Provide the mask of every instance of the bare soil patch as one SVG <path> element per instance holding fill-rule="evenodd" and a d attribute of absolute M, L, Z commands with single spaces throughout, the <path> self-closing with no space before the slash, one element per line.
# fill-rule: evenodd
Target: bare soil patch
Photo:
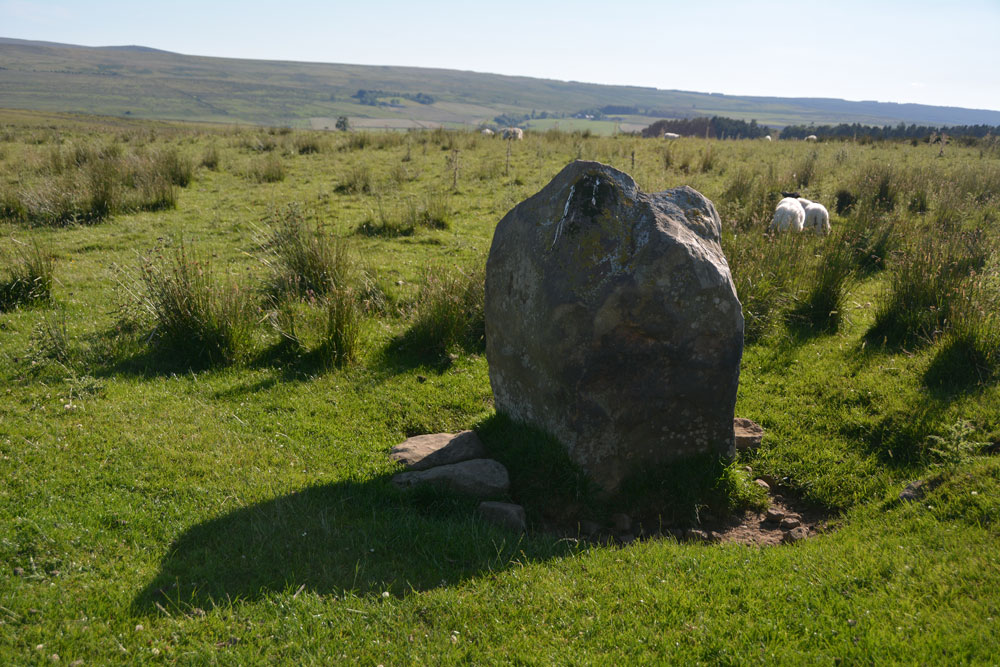
<path fill-rule="evenodd" d="M 715 543 L 734 543 L 760 547 L 793 543 L 830 530 L 830 513 L 809 505 L 790 494 L 780 491 L 771 491 L 769 507 L 764 511 L 745 511 L 721 518 L 708 515 L 702 516 L 700 524 L 695 528 L 663 525 L 660 515 L 635 515 L 616 514 L 603 521 L 582 520 L 570 524 L 551 520 L 541 527 L 544 531 L 556 533 L 568 538 L 603 544 L 628 544 L 637 540 L 670 538 L 680 541 Z"/>

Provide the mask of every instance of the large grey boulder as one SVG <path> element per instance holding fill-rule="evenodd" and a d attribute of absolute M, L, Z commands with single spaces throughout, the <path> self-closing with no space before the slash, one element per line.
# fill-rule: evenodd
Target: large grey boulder
<path fill-rule="evenodd" d="M 566 447 L 572 459 L 607 491 L 614 491 L 625 477 L 638 469 L 703 453 L 734 454 L 733 419 L 743 342 L 743 318 L 726 259 L 720 246 L 721 221 L 712 203 L 689 186 L 654 194 L 641 193 L 630 176 L 598 162 L 573 161 L 537 194 L 515 206 L 497 225 L 486 270 L 486 351 L 496 410 L 549 432 Z"/>

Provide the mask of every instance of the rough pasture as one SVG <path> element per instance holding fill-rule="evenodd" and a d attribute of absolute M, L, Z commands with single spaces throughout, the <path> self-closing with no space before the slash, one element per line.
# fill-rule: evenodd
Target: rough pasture
<path fill-rule="evenodd" d="M 0 282 L 21 248 L 37 246 L 52 262 L 49 298 L 4 303 L 0 320 L 0 663 L 148 662 L 297 663 L 619 662 L 637 658 L 675 662 L 991 662 L 998 653 L 1000 487 L 997 295 L 1000 153 L 995 143 L 928 145 L 638 139 L 530 132 L 513 143 L 449 131 L 337 133 L 161 124 L 4 112 L 0 117 Z M 633 490 L 636 496 L 694 527 L 758 500 L 752 478 L 769 477 L 783 493 L 830 516 L 829 531 L 797 544 L 760 548 L 650 538 L 619 546 L 549 534 L 542 529 L 575 507 L 604 522 L 623 510 L 595 499 L 546 439 L 494 414 L 481 342 L 481 269 L 496 221 L 576 158 L 601 161 L 631 174 L 645 192 L 689 184 L 713 200 L 723 220 L 723 243 L 748 325 L 736 412 L 767 429 L 758 451 Z M 469 501 L 443 493 L 405 493 L 392 487 L 388 449 L 412 434 L 475 429 L 511 473 L 512 493 L 526 506 L 531 533 L 522 537 L 481 522 Z M 764 235 L 783 189 L 824 205 L 831 211 L 831 235 Z M 918 502 L 900 501 L 899 493 L 914 480 L 925 480 Z M 168 323 L 191 336 L 171 340 Z"/>

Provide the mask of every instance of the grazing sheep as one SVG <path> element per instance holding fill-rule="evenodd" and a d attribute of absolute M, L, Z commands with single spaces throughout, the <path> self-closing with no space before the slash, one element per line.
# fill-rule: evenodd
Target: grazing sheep
<path fill-rule="evenodd" d="M 494 135 L 494 131 L 489 128 L 483 128 L 480 133 L 484 136 L 492 136 Z"/>
<path fill-rule="evenodd" d="M 665 132 L 663 135 L 664 140 L 665 139 L 676 139 L 680 137 L 680 135 L 676 133 L 669 132 Z"/>
<path fill-rule="evenodd" d="M 509 140 L 523 140 L 523 130 L 520 128 L 513 127 L 509 127 L 502 130 L 502 138 Z"/>
<path fill-rule="evenodd" d="M 803 140 L 807 141 L 811 141 L 813 142 L 818 141 L 818 137 L 815 135 L 809 135 Z"/>
<path fill-rule="evenodd" d="M 770 142 L 772 141 L 772 137 L 770 135 L 766 135 L 764 138 L 765 141 Z"/>
<path fill-rule="evenodd" d="M 799 200 L 791 197 L 784 197 L 779 203 L 776 209 L 771 223 L 768 228 L 768 232 L 775 231 L 802 231 L 805 218 L 805 211 Z"/>
<path fill-rule="evenodd" d="M 812 230 L 818 235 L 828 235 L 831 230 L 828 211 L 822 204 L 808 200 L 800 197 L 797 201 L 802 205 L 805 215 L 803 226 L 804 230 Z"/>

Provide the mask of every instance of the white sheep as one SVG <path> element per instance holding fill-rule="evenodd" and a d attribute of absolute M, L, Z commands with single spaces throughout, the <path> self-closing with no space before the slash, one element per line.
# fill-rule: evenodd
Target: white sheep
<path fill-rule="evenodd" d="M 805 215 L 803 226 L 804 229 L 813 231 L 818 235 L 826 235 L 830 233 L 831 229 L 828 210 L 822 204 L 808 200 L 800 197 L 798 201 L 803 207 Z"/>
<path fill-rule="evenodd" d="M 493 136 L 494 134 L 493 130 L 489 128 L 483 128 L 480 133 L 484 136 Z"/>
<path fill-rule="evenodd" d="M 805 218 L 805 211 L 799 199 L 788 197 L 784 197 L 779 203 L 776 209 L 771 223 L 768 228 L 768 232 L 775 231 L 802 231 Z"/>
<path fill-rule="evenodd" d="M 502 138 L 508 140 L 523 140 L 523 131 L 521 128 L 513 127 L 509 127 L 502 130 Z"/>
<path fill-rule="evenodd" d="M 772 141 L 772 137 L 770 135 L 766 135 L 764 138 L 765 141 L 770 142 Z"/>
<path fill-rule="evenodd" d="M 679 134 L 670 132 L 666 132 L 663 134 L 663 138 L 673 140 L 673 139 L 677 139 L 681 136 Z"/>
<path fill-rule="evenodd" d="M 807 135 L 804 140 L 814 142 L 818 141 L 818 137 L 815 135 Z"/>

